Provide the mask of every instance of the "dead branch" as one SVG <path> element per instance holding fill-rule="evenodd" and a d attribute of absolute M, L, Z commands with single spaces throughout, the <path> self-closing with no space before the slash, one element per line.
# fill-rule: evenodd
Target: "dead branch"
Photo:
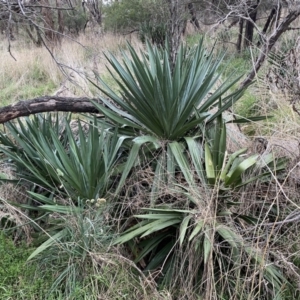
<path fill-rule="evenodd" d="M 260 49 L 260 53 L 257 58 L 254 64 L 253 68 L 247 76 L 245 80 L 242 82 L 241 87 L 244 87 L 251 83 L 260 69 L 270 51 L 273 47 L 282 34 L 286 31 L 287 31 L 290 26 L 291 23 L 299 17 L 300 13 L 300 5 L 298 5 L 295 9 L 290 11 L 286 17 L 279 23 L 277 28 L 268 37 L 264 37 L 264 43 Z"/>
<path fill-rule="evenodd" d="M 19 117 L 26 116 L 33 114 L 45 112 L 52 112 L 59 111 L 63 112 L 86 113 L 97 113 L 99 112 L 94 106 L 91 102 L 91 100 L 99 102 L 99 99 L 90 99 L 86 97 L 78 98 L 65 97 L 49 96 L 43 96 L 32 99 L 24 101 L 20 101 L 14 104 L 0 108 L 0 124 L 4 123 Z"/>

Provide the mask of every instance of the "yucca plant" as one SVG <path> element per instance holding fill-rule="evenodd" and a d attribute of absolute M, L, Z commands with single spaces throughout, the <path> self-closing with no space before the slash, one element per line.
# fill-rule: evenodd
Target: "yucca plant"
<path fill-rule="evenodd" d="M 147 54 L 140 54 L 128 44 L 129 57 L 124 50 L 122 54 L 123 59 L 120 63 L 113 54 L 106 56 L 112 69 L 109 69 L 112 76 L 118 85 L 120 91 L 114 91 L 99 78 L 100 84 L 93 83 L 103 94 L 99 96 L 104 105 L 94 103 L 98 110 L 102 112 L 106 118 L 103 122 L 104 128 L 119 127 L 119 134 L 129 136 L 132 141 L 132 147 L 117 190 L 119 192 L 132 167 L 137 164 L 141 151 L 145 152 L 146 159 L 150 157 L 156 157 L 155 170 L 157 181 L 164 182 L 166 172 L 173 176 L 177 167 L 174 162 L 181 156 L 179 152 L 171 146 L 172 142 L 184 143 L 184 138 L 198 136 L 203 139 L 206 130 L 222 112 L 232 106 L 242 95 L 245 89 L 241 89 L 231 92 L 239 78 L 223 80 L 219 67 L 223 56 L 219 55 L 214 59 L 212 52 L 206 51 L 202 39 L 197 47 L 189 49 L 185 46 L 180 46 L 173 71 L 169 59 L 168 49 L 162 50 L 147 43 Z M 103 96 L 108 96 L 110 100 Z"/>
<path fill-rule="evenodd" d="M 15 182 L 26 185 L 28 192 L 27 203 L 20 203 L 10 202 L 11 204 L 23 209 L 28 213 L 29 221 L 34 229 L 33 235 L 37 245 L 46 240 L 50 242 L 63 237 L 65 232 L 65 222 L 62 214 L 72 215 L 75 211 L 83 214 L 85 203 L 96 202 L 100 199 L 106 199 L 110 189 L 114 188 L 116 175 L 115 169 L 122 156 L 121 147 L 125 138 L 118 138 L 116 132 L 100 130 L 96 118 L 83 129 L 79 120 L 76 134 L 71 128 L 71 118 L 61 118 L 48 115 L 37 115 L 32 118 L 27 118 L 23 121 L 18 119 L 17 124 L 9 123 L 5 126 L 7 134 L 0 134 L 0 150 L 5 158 L 15 169 Z"/>
<path fill-rule="evenodd" d="M 204 154 L 201 148 L 191 147 L 196 142 L 191 138 L 186 139 L 189 146 L 189 156 L 185 154 L 177 161 L 186 180 L 185 185 L 175 184 L 177 190 L 172 192 L 178 198 L 171 204 L 165 204 L 157 205 L 153 208 L 146 207 L 142 209 L 143 213 L 132 216 L 136 221 L 135 225 L 131 226 L 116 239 L 114 243 L 119 244 L 127 243 L 133 251 L 136 263 L 140 264 L 145 273 L 160 271 L 159 281 L 162 287 L 174 285 L 174 282 L 187 279 L 183 285 L 189 285 L 190 290 L 202 295 L 205 299 L 211 297 L 217 290 L 207 278 L 212 278 L 217 285 L 228 285 L 227 290 L 228 295 L 243 292 L 246 300 L 249 295 L 265 295 L 279 299 L 283 291 L 282 287 L 287 281 L 280 269 L 272 264 L 269 257 L 258 247 L 252 243 L 252 239 L 257 239 L 256 235 L 242 233 L 249 226 L 260 226 L 264 220 L 256 216 L 239 211 L 239 207 L 242 203 L 239 200 L 243 187 L 255 180 L 269 180 L 276 165 L 276 172 L 283 170 L 285 165 L 285 159 L 280 160 L 274 166 L 274 158 L 269 155 L 261 157 L 257 155 L 248 157 L 241 157 L 245 149 L 235 152 L 227 157 L 225 152 L 221 152 L 226 142 L 217 134 L 212 145 L 206 144 Z M 267 290 L 259 278 L 263 278 L 269 284 Z M 170 147 L 176 147 L 179 143 L 173 142 Z M 230 277 L 235 280 L 234 284 L 228 282 Z M 192 176 L 189 170 L 193 170 L 197 175 Z M 248 281 L 252 284 L 243 285 L 244 280 Z M 250 169 L 257 175 L 250 176 Z M 254 289 L 250 285 L 254 284 L 258 287 Z M 217 140 L 219 144 L 219 149 L 215 144 Z M 226 139 L 226 134 L 220 134 Z"/>
<path fill-rule="evenodd" d="M 71 119 L 66 118 L 59 120 L 58 115 L 54 121 L 51 115 L 45 117 L 41 115 L 37 115 L 32 118 L 26 118 L 24 122 L 19 119 L 17 124 L 9 123 L 6 126 L 8 134 L 4 134 L 0 133 L 0 151 L 5 154 L 6 158 L 15 166 L 17 179 L 21 179 L 29 185 L 38 186 L 40 191 L 48 191 L 48 194 L 60 194 L 72 199 L 75 203 L 78 198 L 83 199 L 94 199 L 101 198 L 109 188 L 112 183 L 110 177 L 114 171 L 116 163 L 120 157 L 120 151 L 124 138 L 118 138 L 116 133 L 100 130 L 96 118 L 88 125 L 87 132 L 84 132 L 80 121 L 78 121 L 78 136 L 76 137 L 70 126 Z"/>
<path fill-rule="evenodd" d="M 32 118 L 17 121 L 17 124 L 11 123 L 6 124 L 6 134 L 1 134 L 0 139 L 1 143 L 0 150 L 6 160 L 15 167 L 16 180 L 28 186 L 28 200 L 26 204 L 10 203 L 23 209 L 28 216 L 28 221 L 33 229 L 34 244 L 38 246 L 28 259 L 40 257 L 41 252 L 47 261 L 56 255 L 50 252 L 62 248 L 66 264 L 57 264 L 57 269 L 62 268 L 61 273 L 53 284 L 53 289 L 63 282 L 68 282 L 67 277 L 71 278 L 73 275 L 84 280 L 80 271 L 84 268 L 83 262 L 87 261 L 92 262 L 87 257 L 91 250 L 100 251 L 100 240 L 107 239 L 101 232 L 94 232 L 101 229 L 104 216 L 103 211 L 93 210 L 90 206 L 99 207 L 108 200 L 109 189 L 113 188 L 116 175 L 115 169 L 122 156 L 121 147 L 125 138 L 119 138 L 116 132 L 106 131 L 98 126 L 97 119 L 93 120 L 83 128 L 80 121 L 77 122 L 76 134 L 71 127 L 71 118 L 61 118 L 48 115 L 37 115 Z M 96 237 L 99 243 L 95 249 L 95 241 Z M 68 286 L 69 294 L 74 286 Z M 70 243 L 74 243 L 74 247 L 68 248 Z M 68 263 L 73 259 L 72 265 Z"/>
<path fill-rule="evenodd" d="M 264 254 L 245 239 L 237 228 L 245 224 L 257 225 L 260 221 L 258 217 L 239 213 L 238 208 L 239 203 L 234 196 L 247 184 L 255 180 L 262 180 L 270 174 L 273 157 L 261 158 L 257 155 L 243 158 L 246 148 L 230 155 L 226 151 L 226 126 L 221 115 L 243 95 L 244 88 L 231 92 L 239 78 L 224 80 L 218 68 L 222 58 L 221 54 L 213 61 L 213 54 L 205 49 L 202 40 L 196 48 L 189 49 L 181 45 L 173 70 L 169 61 L 168 49 L 162 50 L 147 44 L 147 54 L 139 54 L 129 44 L 128 48 L 130 56 L 122 52 L 123 61 L 119 62 L 114 55 L 106 56 L 112 69 L 111 74 L 119 86 L 119 91 L 114 91 L 99 78 L 100 85 L 95 84 L 108 99 L 99 95 L 105 106 L 94 103 L 98 110 L 102 112 L 106 118 L 102 120 L 102 126 L 108 129 L 119 125 L 119 135 L 127 136 L 133 143 L 116 192 L 120 192 L 133 167 L 144 166 L 151 166 L 154 177 L 151 183 L 150 207 L 143 207 L 144 214 L 139 212 L 132 218 L 127 218 L 123 226 L 125 230 L 115 242 L 116 245 L 126 243 L 131 250 L 136 262 L 147 272 L 160 272 L 159 280 L 163 287 L 175 284 L 182 273 L 193 291 L 198 291 L 199 296 L 212 291 L 211 281 L 206 278 L 215 278 L 215 284 L 221 284 L 224 272 L 233 272 L 239 278 L 246 278 L 249 271 L 252 275 L 258 270 L 264 270 L 257 273 L 273 287 L 267 290 L 255 282 L 259 290 L 271 295 L 280 294 L 283 277 L 280 271 L 274 266 L 266 267 Z M 159 196 L 162 192 L 162 188 L 175 194 L 165 199 Z M 182 253 L 194 253 L 191 257 L 182 258 Z M 249 270 L 242 267 L 245 260 L 249 262 Z M 248 176 L 250 172 L 256 171 L 259 175 Z M 186 268 L 190 270 L 189 274 L 180 271 Z M 197 264 L 192 260 L 197 256 Z M 276 169 L 283 169 L 282 164 Z"/>

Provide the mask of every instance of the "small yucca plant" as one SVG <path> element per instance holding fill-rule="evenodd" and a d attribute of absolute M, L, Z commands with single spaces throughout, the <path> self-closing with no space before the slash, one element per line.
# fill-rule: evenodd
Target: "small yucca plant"
<path fill-rule="evenodd" d="M 78 121 L 78 133 L 76 137 L 70 126 L 71 119 L 67 118 L 59 119 L 59 117 L 54 118 L 50 115 L 37 115 L 32 118 L 26 118 L 24 122 L 19 119 L 17 124 L 9 123 L 6 126 L 8 135 L 0 133 L 0 150 L 15 166 L 18 179 L 24 180 L 30 185 L 40 186 L 40 190 L 46 190 L 53 194 L 60 194 L 70 198 L 76 202 L 77 198 L 84 199 L 94 199 L 101 198 L 109 188 L 111 184 L 110 178 L 120 155 L 119 151 L 124 139 L 118 139 L 116 132 L 113 133 L 99 129 L 96 117 L 88 126 L 87 132 L 84 132 L 80 121 Z"/>

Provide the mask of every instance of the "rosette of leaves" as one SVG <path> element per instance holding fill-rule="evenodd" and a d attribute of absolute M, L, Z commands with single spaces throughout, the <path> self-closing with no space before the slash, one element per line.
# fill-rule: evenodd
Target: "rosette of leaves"
<path fill-rule="evenodd" d="M 54 117 L 50 115 L 36 115 L 31 118 L 27 118 L 23 121 L 18 119 L 17 124 L 11 122 L 6 125 L 7 134 L 0 133 L 0 150 L 15 168 L 17 180 L 21 180 L 35 190 L 52 194 L 59 194 L 63 197 L 70 197 L 75 203 L 78 198 L 83 199 L 95 199 L 100 198 L 105 195 L 112 183 L 110 179 L 121 153 L 120 149 L 125 138 L 118 138 L 116 132 L 114 133 L 99 129 L 98 123 L 95 117 L 91 123 L 87 125 L 87 129 L 83 130 L 81 122 L 78 120 L 78 133 L 75 135 L 70 126 L 71 118 L 66 118 L 60 119 L 59 116 Z"/>
<path fill-rule="evenodd" d="M 239 204 L 230 196 L 249 182 L 263 179 L 270 174 L 270 165 L 274 165 L 272 156 L 262 160 L 256 155 L 243 158 L 244 149 L 230 155 L 226 154 L 226 127 L 222 118 L 222 113 L 233 105 L 243 95 L 244 89 L 232 90 L 238 79 L 228 79 L 220 84 L 221 75 L 219 65 L 222 60 L 221 54 L 214 61 L 212 53 L 206 50 L 202 40 L 196 48 L 189 49 L 181 45 L 173 69 L 170 64 L 168 49 L 163 50 L 147 44 L 147 52 L 140 54 L 128 45 L 129 56 L 123 50 L 121 62 L 113 55 L 106 56 L 111 67 L 110 71 L 118 86 L 118 91 L 112 89 L 99 78 L 101 85 L 93 83 L 103 94 L 99 96 L 105 105 L 93 104 L 106 116 L 101 120 L 103 127 L 109 129 L 118 126 L 118 135 L 128 137 L 127 142 L 131 141 L 132 145 L 116 192 L 120 192 L 133 167 L 151 166 L 155 175 L 151 184 L 150 207 L 144 207 L 145 213 L 138 213 L 123 224 L 125 230 L 114 244 L 127 244 L 137 263 L 147 272 L 160 272 L 159 280 L 163 287 L 176 285 L 176 278 L 187 278 L 193 289 L 202 294 L 203 290 L 212 291 L 206 278 L 216 278 L 214 284 L 221 284 L 224 272 L 235 272 L 235 278 L 246 280 L 246 272 L 241 262 L 245 260 L 251 261 L 249 269 L 251 274 L 258 274 L 269 283 L 270 289 L 263 289 L 260 281 L 258 289 L 269 295 L 280 295 L 281 285 L 285 280 L 279 269 L 272 265 L 267 265 L 263 252 L 255 247 L 236 229 L 243 222 L 253 225 L 260 221 L 254 216 L 237 214 L 233 207 Z M 169 203 L 160 205 L 157 196 L 162 188 L 167 187 L 185 198 L 185 205 L 175 197 Z M 262 169 L 261 174 L 248 178 L 247 174 L 256 169 Z M 182 258 L 182 253 L 192 253 L 196 256 Z M 192 273 L 180 273 L 189 266 L 191 267 Z M 236 284 L 232 284 L 230 291 L 236 289 Z M 263 119 L 256 116 L 255 120 Z"/>
<path fill-rule="evenodd" d="M 132 168 L 140 163 L 145 165 L 151 160 L 155 177 L 152 189 L 153 195 L 157 190 L 158 183 L 169 182 L 170 177 L 174 177 L 176 170 L 181 167 L 176 163 L 180 160 L 181 154 L 178 147 L 186 148 L 185 138 L 197 136 L 203 139 L 206 135 L 206 128 L 210 127 L 216 119 L 224 111 L 233 105 L 242 95 L 245 89 L 238 89 L 231 93 L 231 91 L 239 78 L 223 80 L 219 67 L 223 57 L 219 55 L 214 59 L 213 53 L 206 50 L 202 39 L 195 48 L 190 49 L 182 45 L 178 51 L 176 61 L 173 69 L 170 64 L 168 49 L 162 49 L 147 43 L 147 52 L 139 54 L 132 46 L 128 45 L 129 55 L 123 50 L 121 63 L 113 54 L 106 56 L 111 67 L 109 71 L 117 84 L 119 90 L 114 90 L 99 78 L 99 84 L 93 83 L 102 93 L 99 97 L 104 105 L 93 102 L 97 109 L 103 113 L 106 118 L 102 120 L 102 125 L 106 128 L 113 128 L 117 126 L 119 135 L 128 136 L 127 143 L 131 140 L 131 144 L 128 159 L 121 177 L 116 193 L 120 191 Z M 178 142 L 180 146 L 173 147 L 172 142 Z"/>
<path fill-rule="evenodd" d="M 93 119 L 84 129 L 79 120 L 76 134 L 70 126 L 71 118 L 60 118 L 58 115 L 54 116 L 48 115 L 38 115 L 22 120 L 18 119 L 16 124 L 11 122 L 6 125 L 6 133 L 0 133 L 0 152 L 4 155 L 4 160 L 9 162 L 15 169 L 15 182 L 27 185 L 28 197 L 27 203 L 10 203 L 25 210 L 29 218 L 29 222 L 35 230 L 32 234 L 35 239 L 35 244 L 39 246 L 30 258 L 35 256 L 64 239 L 73 239 L 66 227 L 79 226 L 79 222 L 88 210 L 89 203 L 94 203 L 97 210 L 105 200 L 109 190 L 114 188 L 115 173 L 119 173 L 115 169 L 122 158 L 122 151 L 121 147 L 125 138 L 118 138 L 117 133 L 99 129 L 97 119 Z"/>

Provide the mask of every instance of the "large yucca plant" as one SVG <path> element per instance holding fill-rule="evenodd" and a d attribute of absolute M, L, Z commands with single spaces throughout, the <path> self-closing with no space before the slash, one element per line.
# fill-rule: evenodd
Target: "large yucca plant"
<path fill-rule="evenodd" d="M 163 50 L 147 43 L 147 52 L 143 54 L 138 53 L 132 46 L 128 45 L 129 56 L 124 50 L 122 54 L 123 61 L 119 62 L 113 54 L 106 56 L 111 67 L 109 71 L 118 85 L 119 90 L 113 90 L 99 78 L 99 84 L 94 84 L 103 94 L 99 96 L 105 105 L 93 104 L 107 117 L 103 122 L 105 128 L 120 126 L 119 133 L 130 137 L 133 143 L 128 160 L 121 178 L 117 192 L 119 191 L 133 166 L 138 163 L 139 154 L 142 150 L 146 152 L 146 157 L 156 156 L 157 163 L 155 164 L 156 180 L 164 182 L 166 179 L 163 174 L 167 172 L 172 175 L 177 167 L 176 161 L 180 158 L 180 151 L 170 146 L 172 142 L 184 143 L 184 138 L 198 136 L 204 139 L 206 128 L 210 127 L 214 120 L 230 107 L 242 96 L 244 89 L 238 89 L 231 93 L 239 78 L 223 80 L 219 67 L 223 57 L 219 54 L 215 59 L 211 51 L 206 51 L 202 39 L 196 47 L 191 49 L 182 45 L 179 49 L 173 72 L 169 60 L 169 54 L 167 49 Z M 201 141 L 197 146 L 202 146 Z"/>
<path fill-rule="evenodd" d="M 173 70 L 170 65 L 168 49 L 162 50 L 147 44 L 147 54 L 140 54 L 129 45 L 129 55 L 122 51 L 122 63 L 112 55 L 107 56 L 111 68 L 110 73 L 117 83 L 119 90 L 115 91 L 99 78 L 100 85 L 96 85 L 105 96 L 99 96 L 105 105 L 93 104 L 106 116 L 102 123 L 105 128 L 120 126 L 119 134 L 128 136 L 132 141 L 132 147 L 117 190 L 119 193 L 132 167 L 139 165 L 151 165 L 154 176 L 151 184 L 150 207 L 145 207 L 142 213 L 138 213 L 124 224 L 125 232 L 114 242 L 118 244 L 127 243 L 137 263 L 147 272 L 160 272 L 160 281 L 163 287 L 173 285 L 178 274 L 189 274 L 179 271 L 187 267 L 191 269 L 190 287 L 200 295 L 205 295 L 204 290 L 212 287 L 207 280 L 207 275 L 214 277 L 216 284 L 221 284 L 225 272 L 238 273 L 240 267 L 240 279 L 265 268 L 259 275 L 270 284 L 271 288 L 262 292 L 271 295 L 280 294 L 283 277 L 280 271 L 274 266 L 265 266 L 265 256 L 242 236 L 237 228 L 243 224 L 257 225 L 261 221 L 254 216 L 237 213 L 235 207 L 239 205 L 233 196 L 246 184 L 269 175 L 273 157 L 266 157 L 262 160 L 256 155 L 244 158 L 245 148 L 233 154 L 226 153 L 226 126 L 222 118 L 222 113 L 234 104 L 242 96 L 244 89 L 233 90 L 238 78 L 224 80 L 219 70 L 222 54 L 213 59 L 213 54 L 205 49 L 202 40 L 193 50 L 181 45 Z M 167 204 L 159 196 L 162 188 L 174 192 Z M 244 178 L 249 171 L 261 168 L 260 175 Z M 181 253 L 193 253 L 194 256 L 187 257 L 179 263 Z M 242 263 L 246 261 L 252 261 L 247 270 L 242 270 Z M 200 260 L 193 264 L 195 256 Z"/>

